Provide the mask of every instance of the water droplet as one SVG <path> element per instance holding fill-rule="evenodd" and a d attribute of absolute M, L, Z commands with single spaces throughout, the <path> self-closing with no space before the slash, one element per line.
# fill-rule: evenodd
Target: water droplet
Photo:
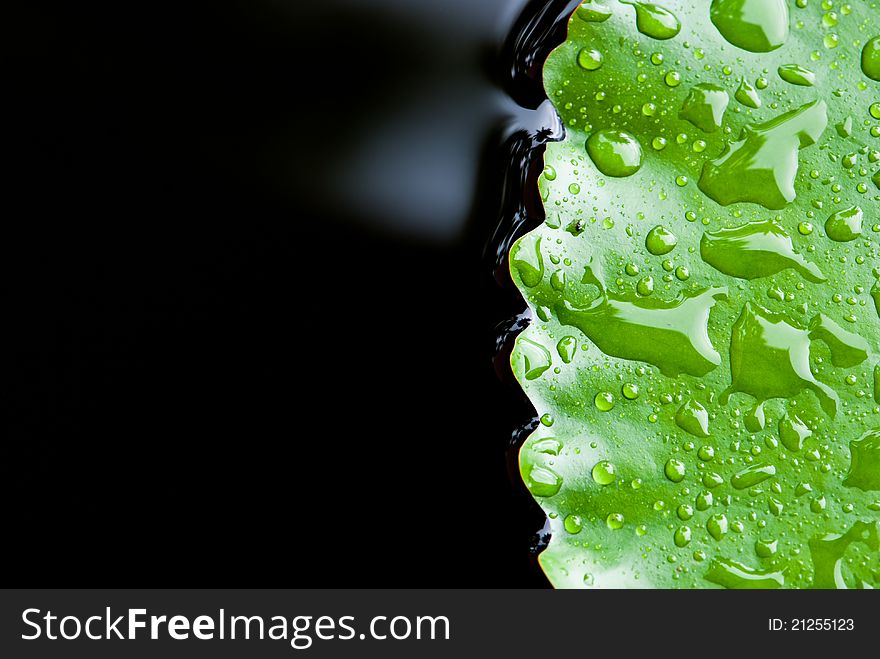
<path fill-rule="evenodd" d="M 724 38 L 733 45 L 751 52 L 769 52 L 782 46 L 788 36 L 789 28 L 788 8 L 785 0 L 713 0 L 710 9 L 710 19 Z"/>
<path fill-rule="evenodd" d="M 539 497 L 550 497 L 556 494 L 560 490 L 562 483 L 562 478 L 557 474 L 548 468 L 537 466 L 532 466 L 526 480 L 526 485 L 532 494 Z"/>
<path fill-rule="evenodd" d="M 814 101 L 762 124 L 751 125 L 744 128 L 739 140 L 728 145 L 720 157 L 705 163 L 699 183 L 700 189 L 716 202 L 724 206 L 743 201 L 760 204 L 769 209 L 781 209 L 795 199 L 794 181 L 798 167 L 797 151 L 817 142 L 827 126 L 827 108 L 824 101 Z"/>
<path fill-rule="evenodd" d="M 850 441 L 851 462 L 849 472 L 843 484 L 848 487 L 854 487 L 866 491 L 880 491 L 880 429 L 875 429 L 866 433 L 856 440 Z"/>
<path fill-rule="evenodd" d="M 829 217 L 825 224 L 826 235 L 831 239 L 838 242 L 846 242 L 854 240 L 860 237 L 862 232 L 862 223 L 863 213 L 861 208 L 857 206 L 852 207 L 836 212 Z"/>
<path fill-rule="evenodd" d="M 619 513 L 610 513 L 606 518 L 606 524 L 610 530 L 617 530 L 621 529 L 624 525 L 625 519 L 623 514 Z"/>
<path fill-rule="evenodd" d="M 845 120 L 839 123 L 835 126 L 837 132 L 840 137 L 845 138 L 850 137 L 852 133 L 852 118 L 848 116 Z"/>
<path fill-rule="evenodd" d="M 512 263 L 523 285 L 529 288 L 537 286 L 544 277 L 544 263 L 540 248 L 541 238 L 537 238 L 532 242 L 528 235 L 514 246 L 511 256 Z"/>
<path fill-rule="evenodd" d="M 778 541 L 774 539 L 770 540 L 758 539 L 755 543 L 755 550 L 757 555 L 762 558 L 768 558 L 776 554 L 778 546 Z"/>
<path fill-rule="evenodd" d="M 676 459 L 670 459 L 665 463 L 664 472 L 666 478 L 675 483 L 681 482 L 685 478 L 686 470 L 684 463 Z"/>
<path fill-rule="evenodd" d="M 703 462 L 708 462 L 714 459 L 715 455 L 715 451 L 713 447 L 708 445 L 703 445 L 698 451 L 698 456 Z"/>
<path fill-rule="evenodd" d="M 677 509 L 677 517 L 683 521 L 686 521 L 692 518 L 694 514 L 694 510 L 690 505 L 686 504 L 681 504 Z"/>
<path fill-rule="evenodd" d="M 710 435 L 708 426 L 709 420 L 707 411 L 703 405 L 693 399 L 688 399 L 677 411 L 675 417 L 675 423 L 682 429 L 694 436 L 704 438 Z"/>
<path fill-rule="evenodd" d="M 564 336 L 557 344 L 557 351 L 564 363 L 567 364 L 571 363 L 576 353 L 577 345 L 577 338 L 570 336 Z"/>
<path fill-rule="evenodd" d="M 685 525 L 677 529 L 674 534 L 674 542 L 677 547 L 682 548 L 686 546 L 691 542 L 692 534 L 691 529 Z"/>
<path fill-rule="evenodd" d="M 754 486 L 776 474 L 776 468 L 772 465 L 751 465 L 735 474 L 731 479 L 731 485 L 737 489 L 746 489 Z"/>
<path fill-rule="evenodd" d="M 870 551 L 877 552 L 880 548 L 880 525 L 875 521 L 869 522 L 857 521 L 845 534 L 827 534 L 815 536 L 809 540 L 809 546 L 814 569 L 813 587 L 819 589 L 843 589 L 870 586 L 870 584 L 858 583 L 849 585 L 843 568 L 848 562 L 843 559 L 849 546 L 854 543 L 863 543 Z"/>
<path fill-rule="evenodd" d="M 647 234 L 645 244 L 648 251 L 652 254 L 657 256 L 666 254 L 672 251 L 677 245 L 677 237 L 662 225 L 656 226 Z"/>
<path fill-rule="evenodd" d="M 771 276 L 789 268 L 794 269 L 810 281 L 817 283 L 825 282 L 825 278 L 817 266 L 807 261 L 795 251 L 790 237 L 781 226 L 773 220 L 759 221 L 741 226 L 704 233 L 700 243 L 700 253 L 704 261 L 719 271 L 731 276 L 749 280 Z"/>
<path fill-rule="evenodd" d="M 816 380 L 810 368 L 810 332 L 793 325 L 782 315 L 774 313 L 753 302 L 747 302 L 733 327 L 730 350 L 732 385 L 722 394 L 721 401 L 724 405 L 732 392 L 743 392 L 751 395 L 760 402 L 774 398 L 790 398 L 805 390 L 812 390 L 818 397 L 823 408 L 829 416 L 835 416 L 839 400 L 836 393 L 828 386 Z"/>
<path fill-rule="evenodd" d="M 528 339 L 523 338 L 519 338 L 517 342 L 517 349 L 516 353 L 520 358 L 524 375 L 527 380 L 534 380 L 538 378 L 547 370 L 552 366 L 552 360 L 549 351 L 541 345 Z"/>
<path fill-rule="evenodd" d="M 598 392 L 594 399 L 594 403 L 598 411 L 607 412 L 613 409 L 615 403 L 613 394 L 606 392 Z"/>
<path fill-rule="evenodd" d="M 589 48 L 584 48 L 578 53 L 577 61 L 580 67 L 588 71 L 593 71 L 597 70 L 602 66 L 603 60 L 603 56 L 601 52 L 595 49 Z"/>
<path fill-rule="evenodd" d="M 575 534 L 579 533 L 582 529 L 582 520 L 580 516 L 571 514 L 565 517 L 563 524 L 566 531 L 570 534 Z"/>
<path fill-rule="evenodd" d="M 606 460 L 602 460 L 593 466 L 591 473 L 593 480 L 600 485 L 604 486 L 612 484 L 616 478 L 615 466 L 610 462 Z"/>
<path fill-rule="evenodd" d="M 708 488 L 712 489 L 717 487 L 723 484 L 724 480 L 722 476 L 716 472 L 707 472 L 703 474 L 702 481 L 703 485 Z"/>
<path fill-rule="evenodd" d="M 880 36 L 876 36 L 868 41 L 862 50 L 861 59 L 861 68 L 865 76 L 876 81 L 880 81 Z"/>
<path fill-rule="evenodd" d="M 556 315 L 562 324 L 576 327 L 591 339 L 603 353 L 610 356 L 647 362 L 657 366 L 664 375 L 674 376 L 682 372 L 697 376 L 704 375 L 720 364 L 720 355 L 714 350 L 708 336 L 709 311 L 717 298 L 726 296 L 726 289 L 713 288 L 684 293 L 672 301 L 657 300 L 651 297 L 634 299 L 608 291 L 589 266 L 583 280 L 599 285 L 601 296 L 585 307 L 576 306 L 569 300 L 563 299 L 556 309 Z"/>
<path fill-rule="evenodd" d="M 670 71 L 665 75 L 664 80 L 666 85 L 670 87 L 674 88 L 680 85 L 682 80 L 681 76 L 678 72 L 674 71 Z"/>
<path fill-rule="evenodd" d="M 793 85 L 800 86 L 813 86 L 815 83 L 815 74 L 809 70 L 796 64 L 781 65 L 778 69 L 778 74 L 781 79 Z"/>
<path fill-rule="evenodd" d="M 642 151 L 639 142 L 631 134 L 621 131 L 608 129 L 595 132 L 588 139 L 586 143 L 587 152 L 599 171 L 608 176 L 617 177 L 625 177 L 630 176 L 638 171 L 642 163 Z"/>
<path fill-rule="evenodd" d="M 622 395 L 628 400 L 634 400 L 638 398 L 639 394 L 639 388 L 636 384 L 632 383 L 626 383 L 621 387 Z"/>
<path fill-rule="evenodd" d="M 755 109 L 760 108 L 762 103 L 757 91 L 754 87 L 743 78 L 740 82 L 740 84 L 735 94 L 736 100 L 743 105 Z"/>
<path fill-rule="evenodd" d="M 577 8 L 576 14 L 580 19 L 589 22 L 603 22 L 612 16 L 612 11 L 606 6 L 595 0 L 583 0 L 582 4 Z"/>
<path fill-rule="evenodd" d="M 869 113 L 872 117 L 876 119 L 880 119 L 880 102 L 876 102 L 871 104 L 869 108 Z"/>
<path fill-rule="evenodd" d="M 705 491 L 698 495 L 695 501 L 696 508 L 701 511 L 704 511 L 708 509 L 712 506 L 714 502 L 714 498 L 712 492 Z"/>
<path fill-rule="evenodd" d="M 716 558 L 711 563 L 705 576 L 706 580 L 729 589 L 778 589 L 783 587 L 785 582 L 784 570 L 777 570 L 773 569 L 764 571 L 755 569 L 738 562 L 723 558 Z"/>
<path fill-rule="evenodd" d="M 636 289 L 637 293 L 641 296 L 647 296 L 651 295 L 654 291 L 654 281 L 652 276 L 646 276 L 639 280 L 637 284 Z"/>
<path fill-rule="evenodd" d="M 681 23 L 673 13 L 661 6 L 649 3 L 621 0 L 622 3 L 634 6 L 636 14 L 637 29 L 643 34 L 652 38 L 660 40 L 665 40 L 675 37 L 681 29 Z"/>
<path fill-rule="evenodd" d="M 680 111 L 679 116 L 705 132 L 710 133 L 718 130 L 721 126 L 724 114 L 729 102 L 729 97 L 727 91 L 716 85 L 708 83 L 697 84 L 692 88 Z"/>
<path fill-rule="evenodd" d="M 756 433 L 764 429 L 765 425 L 765 413 L 763 403 L 757 403 L 744 417 L 744 423 L 748 432 Z"/>
<path fill-rule="evenodd" d="M 538 440 L 531 444 L 531 448 L 536 452 L 557 456 L 561 450 L 563 445 L 558 439 L 551 437 Z"/>
<path fill-rule="evenodd" d="M 710 534 L 716 541 L 720 541 L 728 532 L 728 520 L 725 514 L 724 513 L 713 515 L 707 520 L 706 527 Z"/>
<path fill-rule="evenodd" d="M 784 447 L 791 451 L 797 452 L 801 450 L 803 446 L 804 440 L 811 436 L 812 432 L 797 415 L 792 414 L 788 414 L 779 421 L 778 427 L 780 440 Z"/>

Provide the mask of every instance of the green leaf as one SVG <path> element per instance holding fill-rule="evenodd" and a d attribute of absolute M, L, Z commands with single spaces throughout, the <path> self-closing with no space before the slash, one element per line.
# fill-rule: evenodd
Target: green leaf
<path fill-rule="evenodd" d="M 588 2 L 571 18 L 567 40 L 548 58 L 544 72 L 546 90 L 566 126 L 566 140 L 548 146 L 539 184 L 548 222 L 516 242 L 510 257 L 512 275 L 533 313 L 534 323 L 520 335 L 510 363 L 542 421 L 519 454 L 522 478 L 549 517 L 553 537 L 539 562 L 556 587 L 680 587 L 684 588 L 877 587 L 880 583 L 878 532 L 880 521 L 880 297 L 878 245 L 880 234 L 880 87 L 876 70 L 879 3 L 764 0 L 663 0 L 659 3 Z"/>

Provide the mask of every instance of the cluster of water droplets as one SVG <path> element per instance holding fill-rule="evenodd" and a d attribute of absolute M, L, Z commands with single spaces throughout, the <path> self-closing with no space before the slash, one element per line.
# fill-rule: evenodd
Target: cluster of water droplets
<path fill-rule="evenodd" d="M 511 268 L 534 312 L 536 323 L 519 338 L 512 365 L 541 413 L 541 424 L 522 452 L 523 476 L 531 492 L 542 500 L 565 540 L 554 540 L 542 561 L 554 584 L 623 585 L 642 578 L 661 585 L 669 578 L 684 585 L 765 588 L 789 586 L 858 587 L 880 584 L 877 527 L 880 510 L 880 245 L 880 45 L 874 0 L 864 8 L 823 0 L 755 0 L 714 0 L 707 5 L 586 1 L 574 13 L 568 41 L 553 54 L 545 72 L 548 90 L 569 132 L 565 142 L 549 147 L 540 185 L 547 216 L 546 226 L 520 240 L 511 253 Z M 654 554 L 659 568 L 636 567 Z"/>

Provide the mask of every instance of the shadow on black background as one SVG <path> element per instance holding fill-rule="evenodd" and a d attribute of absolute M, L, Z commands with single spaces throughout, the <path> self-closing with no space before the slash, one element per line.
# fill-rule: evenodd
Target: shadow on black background
<path fill-rule="evenodd" d="M 500 37 L 524 3 L 510 0 L 405 10 L 391 2 L 327 2 L 309 9 L 267 1 L 190 6 L 33 5 L 19 15 L 10 43 L 15 172 L 7 182 L 18 202 L 6 216 L 3 249 L 7 337 L 2 390 L 7 449 L 0 470 L 15 492 L 5 500 L 12 573 L 22 585 L 516 586 L 545 584 L 529 556 L 528 543 L 542 521 L 508 477 L 505 450 L 512 428 L 529 417 L 519 390 L 499 384 L 491 366 L 492 326 L 519 309 L 515 294 L 498 288 L 479 252 L 496 219 L 500 176 L 497 144 L 513 109 L 491 77 Z M 413 162 L 361 150 L 371 135 L 395 135 L 389 124 L 413 107 L 406 140 L 387 153 L 409 154 L 409 135 L 418 135 Z"/>

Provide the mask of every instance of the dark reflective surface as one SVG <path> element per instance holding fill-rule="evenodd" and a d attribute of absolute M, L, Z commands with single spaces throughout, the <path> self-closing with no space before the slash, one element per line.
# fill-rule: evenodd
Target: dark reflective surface
<path fill-rule="evenodd" d="M 32 6 L 19 16 L 12 40 L 16 173 L 10 185 L 21 199 L 3 240 L 9 338 L 4 345 L 5 479 L 15 493 L 3 502 L 16 565 L 23 577 L 75 583 L 210 585 L 516 586 L 545 584 L 527 549 L 541 523 L 504 455 L 513 431 L 531 415 L 516 384 L 500 385 L 492 365 L 494 326 L 522 309 L 515 291 L 499 287 L 481 254 L 497 220 L 508 155 L 498 145 L 535 117 L 508 98 L 498 52 L 524 3 L 512 0 L 423 4 L 382 1 L 303 3 L 266 0 L 190 7 Z"/>

